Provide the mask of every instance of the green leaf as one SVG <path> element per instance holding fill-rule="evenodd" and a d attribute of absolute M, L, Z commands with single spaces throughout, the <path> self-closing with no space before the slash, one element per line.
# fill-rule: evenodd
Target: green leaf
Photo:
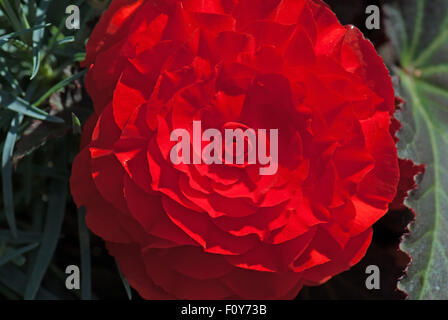
<path fill-rule="evenodd" d="M 38 29 L 34 31 L 32 36 L 33 44 L 33 69 L 31 77 L 31 81 L 36 76 L 38 72 L 40 67 L 41 57 L 41 53 L 40 51 L 45 31 L 44 29 Z M 36 24 L 38 25 L 45 24 L 46 19 L 46 15 L 50 0 L 41 0 L 36 14 Z"/>
<path fill-rule="evenodd" d="M 7 287 L 13 291 L 23 296 L 26 284 L 27 278 L 25 274 L 10 264 L 8 264 L 0 268 L 0 282 Z M 36 298 L 46 300 L 59 300 L 56 296 L 47 290 L 42 287 L 37 293 Z"/>
<path fill-rule="evenodd" d="M 28 300 L 34 299 L 40 287 L 43 278 L 51 261 L 59 239 L 63 220 L 64 220 L 67 192 L 67 186 L 65 182 L 55 181 L 50 185 L 51 189 L 46 220 L 42 241 L 28 282 L 25 289 L 24 298 Z"/>
<path fill-rule="evenodd" d="M 33 174 L 32 167 L 32 155 L 31 155 L 27 157 L 26 157 L 22 163 L 23 167 L 22 178 L 22 186 L 25 196 L 23 197 L 25 197 L 24 201 L 26 205 L 29 205 L 31 201 L 32 193 Z M 13 156 L 13 161 L 14 159 L 14 154 Z"/>
<path fill-rule="evenodd" d="M 16 140 L 17 140 L 18 128 L 24 117 L 18 114 L 11 120 L 11 124 L 4 143 L 2 153 L 2 169 L 1 167 L 3 194 L 4 210 L 8 224 L 12 233 L 14 237 L 17 237 L 17 228 L 15 218 L 14 205 L 13 194 L 12 171 L 12 157 Z"/>
<path fill-rule="evenodd" d="M 83 300 L 92 300 L 91 283 L 91 267 L 90 244 L 90 240 L 89 231 L 86 225 L 85 220 L 85 209 L 83 208 L 78 211 L 78 218 L 79 240 L 80 245 L 81 267 L 81 296 Z"/>
<path fill-rule="evenodd" d="M 36 18 L 37 7 L 36 0 L 26 0 L 26 6 L 28 10 L 28 14 L 30 21 L 32 21 L 34 22 Z"/>
<path fill-rule="evenodd" d="M 66 37 L 58 41 L 57 41 L 56 45 L 59 46 L 70 43 L 73 43 L 75 41 L 75 37 L 73 36 L 69 36 L 67 37 Z"/>
<path fill-rule="evenodd" d="M 4 35 L 0 36 L 0 46 L 1 46 L 6 43 L 11 39 L 15 37 L 20 36 L 27 33 L 45 28 L 51 25 L 52 24 L 42 24 L 44 25 L 39 25 L 34 27 L 22 30 Z"/>
<path fill-rule="evenodd" d="M 116 263 L 117 269 L 122 282 L 125 289 L 125 291 L 129 300 L 132 300 L 132 292 L 129 284 L 127 280 L 122 273 L 117 262 Z"/>
<path fill-rule="evenodd" d="M 3 107 L 9 110 L 14 111 L 19 113 L 39 120 L 43 120 L 51 122 L 59 123 L 63 123 L 64 121 L 57 117 L 49 115 L 48 113 L 33 106 L 23 99 L 14 96 L 7 92 L 0 90 L 0 107 Z"/>
<path fill-rule="evenodd" d="M 410 227 L 410 235 L 403 240 L 401 248 L 410 254 L 412 261 L 408 269 L 407 275 L 399 284 L 399 288 L 407 292 L 411 299 L 448 299 L 448 291 L 446 287 L 448 283 L 448 109 L 448 0 L 407 0 L 386 6 L 385 10 L 388 17 L 386 26 L 399 58 L 400 64 L 395 70 L 401 80 L 400 93 L 407 103 L 398 115 L 403 127 L 399 134 L 400 141 L 398 145 L 400 157 L 410 159 L 417 163 L 426 164 L 426 170 L 420 181 L 418 189 L 405 202 L 416 211 L 416 220 Z"/>
<path fill-rule="evenodd" d="M 5 242 L 15 244 L 23 244 L 36 242 L 40 242 L 42 237 L 43 236 L 39 233 L 35 232 L 23 232 L 19 231 L 18 234 L 17 238 L 13 237 L 13 236 L 9 230 L 0 229 L 0 242 Z"/>
<path fill-rule="evenodd" d="M 5 256 L 0 256 L 0 267 L 13 260 L 34 249 L 39 245 L 38 243 L 34 243 L 24 247 L 14 250 L 4 255 Z"/>
<path fill-rule="evenodd" d="M 61 81 L 48 90 L 45 94 L 34 103 L 33 102 L 33 106 L 37 107 L 40 105 L 54 93 L 63 88 L 72 82 L 80 78 L 86 74 L 87 70 L 84 70 L 78 73 L 77 73 L 72 76 Z"/>
<path fill-rule="evenodd" d="M 72 114 L 72 129 L 75 134 L 81 134 L 82 132 L 82 126 L 80 121 L 78 117 L 73 113 Z"/>
<path fill-rule="evenodd" d="M 9 2 L 9 0 L 0 0 L 0 4 L 7 16 L 15 30 L 18 31 L 22 29 L 24 25 L 23 24 L 17 15 L 16 12 Z"/>
<path fill-rule="evenodd" d="M 74 56 L 75 61 L 78 62 L 83 62 L 81 61 L 85 60 L 86 56 L 86 53 L 84 52 L 80 53 L 76 53 Z"/>
<path fill-rule="evenodd" d="M 18 81 L 11 72 L 10 72 L 8 67 L 4 61 L 1 60 L 4 60 L 0 58 L 0 76 L 2 76 L 10 85 L 13 90 L 18 94 L 23 95 L 25 94 L 23 90 L 22 90 Z"/>

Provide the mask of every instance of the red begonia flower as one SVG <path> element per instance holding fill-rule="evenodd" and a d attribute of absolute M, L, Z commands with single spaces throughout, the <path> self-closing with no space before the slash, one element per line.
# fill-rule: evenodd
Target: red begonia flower
<path fill-rule="evenodd" d="M 318 0 L 114 0 L 95 29 L 87 46 L 87 57 L 83 65 L 89 68 L 85 84 L 95 106 L 95 112 L 85 125 L 80 153 L 75 160 L 71 180 L 71 188 L 76 204 L 87 208 L 87 224 L 93 232 L 103 238 L 129 282 L 145 299 L 290 299 L 295 297 L 303 285 L 317 285 L 350 268 L 364 256 L 372 238 L 372 225 L 386 213 L 396 194 L 400 176 L 396 146 L 390 128 L 395 110 L 394 91 L 388 70 L 370 42 L 354 26 L 342 26 L 327 5 Z M 170 132 L 179 127 L 191 132 L 192 121 L 202 122 L 202 129 L 231 127 L 278 129 L 278 171 L 273 175 L 260 175 L 257 165 L 173 164 L 168 155 L 175 142 L 170 141 Z"/>

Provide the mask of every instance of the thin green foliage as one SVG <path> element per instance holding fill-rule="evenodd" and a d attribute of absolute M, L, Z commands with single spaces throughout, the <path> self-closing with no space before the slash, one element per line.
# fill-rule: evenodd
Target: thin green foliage
<path fill-rule="evenodd" d="M 2 180 L 0 196 L 0 296 L 30 299 L 57 299 L 69 296 L 90 299 L 95 296 L 91 288 L 90 238 L 83 216 L 79 216 L 78 226 L 82 276 L 82 290 L 78 293 L 68 292 L 63 281 L 64 275 L 54 264 L 54 256 L 63 233 L 62 227 L 67 216 L 66 211 L 74 209 L 70 203 L 68 183 L 71 163 L 79 145 L 79 136 L 70 135 L 73 127 L 78 134 L 86 116 L 93 111 L 78 104 L 79 85 L 86 73 L 78 66 L 85 56 L 85 43 L 91 29 L 83 24 L 83 32 L 65 29 L 65 5 L 74 4 L 80 5 L 82 18 L 97 16 L 100 12 L 93 10 L 88 3 L 82 0 L 75 1 L 29 0 L 24 1 L 10 0 L 0 0 L 0 140 L 2 165 L 0 169 Z M 24 158 L 16 155 L 25 146 L 30 146 Z"/>

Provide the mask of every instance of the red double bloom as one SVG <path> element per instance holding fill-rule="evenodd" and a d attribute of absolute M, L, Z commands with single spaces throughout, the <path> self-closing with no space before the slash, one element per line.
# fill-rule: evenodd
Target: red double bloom
<path fill-rule="evenodd" d="M 354 27 L 341 25 L 330 9 L 319 0 L 226 0 L 144 1 L 114 0 L 95 29 L 88 44 L 85 65 L 90 68 L 86 80 L 86 87 L 94 102 L 95 112 L 85 125 L 81 151 L 72 167 L 71 188 L 76 204 L 87 208 L 87 224 L 92 231 L 103 238 L 129 282 L 146 299 L 293 299 L 303 285 L 316 285 L 349 268 L 363 257 L 371 241 L 372 225 L 386 213 L 395 196 L 399 179 L 398 157 L 390 124 L 395 110 L 394 93 L 389 73 L 371 43 Z M 181 127 L 191 131 L 192 121 L 201 121 L 204 130 L 211 128 L 222 130 L 231 126 L 259 129 L 278 129 L 278 171 L 273 175 L 259 175 L 259 165 L 172 164 L 169 154 L 175 142 L 170 141 L 170 132 Z"/>

